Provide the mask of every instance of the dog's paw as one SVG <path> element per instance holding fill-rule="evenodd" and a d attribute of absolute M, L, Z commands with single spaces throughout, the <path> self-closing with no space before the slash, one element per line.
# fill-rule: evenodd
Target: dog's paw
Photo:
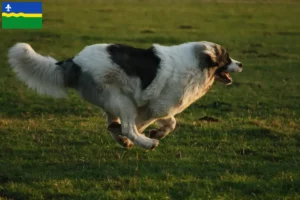
<path fill-rule="evenodd" d="M 153 129 L 149 131 L 149 137 L 153 139 L 161 139 L 165 137 L 166 135 L 164 131 L 161 131 L 157 129 Z"/>
<path fill-rule="evenodd" d="M 122 147 L 127 148 L 129 149 L 133 147 L 134 143 L 133 145 L 133 142 L 126 137 L 121 135 L 118 135 L 118 142 Z"/>
<path fill-rule="evenodd" d="M 123 147 L 126 148 L 130 149 L 134 145 L 132 141 L 126 137 L 122 135 L 120 135 L 121 133 L 121 125 L 119 123 L 115 122 L 113 122 L 113 123 L 109 125 L 107 129 L 110 133 L 113 139 L 119 144 Z"/>
<path fill-rule="evenodd" d="M 152 148 L 151 146 L 150 150 L 154 150 L 159 144 L 159 141 L 155 139 L 152 139 L 153 143 Z"/>

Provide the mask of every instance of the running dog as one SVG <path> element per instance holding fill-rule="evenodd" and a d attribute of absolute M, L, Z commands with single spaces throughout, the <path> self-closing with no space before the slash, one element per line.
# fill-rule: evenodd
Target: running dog
<path fill-rule="evenodd" d="M 23 43 L 18 43 L 11 48 L 8 53 L 9 63 L 20 79 L 37 92 L 55 97 L 66 97 L 68 88 L 75 89 L 82 98 L 90 103 L 102 108 L 106 112 L 108 129 L 113 138 L 124 147 L 130 148 L 134 144 L 146 149 L 155 149 L 159 144 L 158 139 L 163 138 L 175 129 L 176 123 L 174 116 L 181 112 L 205 94 L 211 87 L 215 79 L 225 84 L 232 84 L 229 72 L 242 72 L 242 63 L 231 58 L 225 48 L 215 43 L 202 41 L 204 42 L 190 42 L 172 46 L 165 46 L 154 44 L 149 49 L 142 49 L 120 44 L 98 44 L 87 46 L 74 57 L 59 62 L 50 56 L 43 56 L 35 52 L 29 44 Z M 142 133 L 149 125 L 156 121 L 161 124 L 160 128 L 151 131 L 148 138 Z"/>

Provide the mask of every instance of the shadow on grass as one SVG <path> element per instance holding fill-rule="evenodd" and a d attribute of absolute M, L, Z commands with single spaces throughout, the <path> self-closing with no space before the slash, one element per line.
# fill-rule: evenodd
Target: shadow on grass
<path fill-rule="evenodd" d="M 240 193 L 245 196 L 253 194 L 261 197 L 274 190 L 279 193 L 286 195 L 290 192 L 299 192 L 299 182 L 294 183 L 287 180 L 272 180 L 272 177 L 265 176 L 262 174 L 270 174 L 267 169 L 270 167 L 276 168 L 272 174 L 274 176 L 283 171 L 288 171 L 282 166 L 267 163 L 261 165 L 257 168 L 246 171 L 253 166 L 250 162 L 241 167 L 235 168 L 229 162 L 225 163 L 212 162 L 208 163 L 203 161 L 194 162 L 173 160 L 157 161 L 150 161 L 142 160 L 138 161 L 128 160 L 124 162 L 116 161 L 107 161 L 98 164 L 94 162 L 78 162 L 70 161 L 64 164 L 55 164 L 35 162 L 17 169 L 12 168 L 8 170 L 10 175 L 1 175 L 1 184 L 8 184 L 13 182 L 15 185 L 24 184 L 33 191 L 41 191 L 46 199 L 51 198 L 80 198 L 79 193 L 71 193 L 55 190 L 55 183 L 63 180 L 67 180 L 71 181 L 74 189 L 81 185 L 80 193 L 84 192 L 88 194 L 92 191 L 96 190 L 100 193 L 103 191 L 120 191 L 120 192 L 144 190 L 149 194 L 157 192 L 162 189 L 173 199 L 183 199 L 189 197 L 194 197 L 205 196 L 205 193 L 210 193 L 216 191 L 225 193 L 235 191 Z M 34 197 L 34 194 L 25 194 L 21 191 L 11 191 L 8 189 L 0 189 L 0 195 L 7 198 L 24 199 Z M 158 186 L 155 185 L 165 181 L 171 183 Z M 225 178 L 236 175 L 236 179 Z M 246 180 L 242 180 L 238 177 L 246 177 Z M 296 169 L 292 171 L 296 174 Z M 254 180 L 249 180 L 254 176 Z M 49 187 L 47 190 L 43 187 Z"/>
<path fill-rule="evenodd" d="M 222 146 L 218 130 L 215 134 L 203 132 L 198 136 L 193 133 L 186 133 L 190 139 L 186 138 L 189 143 L 183 141 L 177 149 L 183 150 L 183 157 L 175 158 L 174 139 L 181 139 L 176 136 L 170 136 L 170 141 L 165 141 L 166 145 L 164 150 L 164 144 L 154 152 L 145 152 L 138 149 L 128 150 L 116 149 L 112 147 L 107 148 L 103 145 L 98 147 L 87 142 L 70 142 L 69 138 L 60 139 L 60 143 L 53 142 L 53 146 L 36 146 L 32 149 L 8 149 L 2 152 L 2 157 L 11 158 L 2 163 L 0 178 L 1 185 L 14 185 L 30 189 L 34 193 L 29 193 L 16 189 L 9 189 L 9 187 L 0 187 L 0 196 L 15 199 L 23 199 L 34 198 L 35 193 L 40 194 L 46 199 L 70 198 L 74 199 L 81 198 L 82 193 L 89 195 L 93 198 L 99 198 L 108 191 L 132 192 L 143 191 L 149 194 L 162 192 L 173 199 L 196 198 L 213 196 L 214 191 L 219 194 L 235 192 L 245 197 L 253 195 L 264 197 L 271 193 L 285 195 L 291 192 L 300 192 L 299 180 L 290 180 L 298 171 L 297 163 L 290 157 L 286 156 L 279 147 L 264 151 L 259 148 L 250 146 L 244 149 L 236 144 L 238 137 L 245 137 L 248 143 L 259 140 L 272 142 L 272 147 L 281 142 L 280 133 L 268 131 L 261 128 L 253 128 L 245 129 L 233 128 L 227 146 Z M 71 181 L 74 192 L 70 192 L 62 190 L 57 190 L 57 185 L 64 184 L 64 181 Z M 185 124 L 184 130 L 194 130 L 191 125 Z M 191 136 L 197 136 L 200 143 L 195 144 L 190 140 L 197 140 Z M 290 146 L 279 146 L 284 150 Z M 290 174 L 280 179 L 282 174 Z M 271 159 L 277 155 L 278 159 Z M 176 132 L 184 131 L 180 129 Z M 267 154 L 271 150 L 271 154 Z"/>

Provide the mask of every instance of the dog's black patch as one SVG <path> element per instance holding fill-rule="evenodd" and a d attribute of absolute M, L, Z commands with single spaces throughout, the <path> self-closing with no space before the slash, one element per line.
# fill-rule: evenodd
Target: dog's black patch
<path fill-rule="evenodd" d="M 107 50 L 112 61 L 120 66 L 128 76 L 140 77 L 142 89 L 144 89 L 148 87 L 156 76 L 158 70 L 160 66 L 160 58 L 156 55 L 153 47 L 147 49 L 143 49 L 131 47 L 126 45 L 118 44 L 108 45 Z"/>
<path fill-rule="evenodd" d="M 88 72 L 82 72 L 81 67 L 75 63 L 73 62 L 73 58 L 71 58 L 66 60 L 58 62 L 55 64 L 61 66 L 60 70 L 62 70 L 63 74 L 64 83 L 66 87 L 69 87 L 77 90 L 81 97 L 88 102 L 94 105 L 102 107 L 103 103 L 103 98 L 101 98 L 101 95 L 103 91 L 101 87 L 95 83 L 95 82 L 92 75 Z"/>
<path fill-rule="evenodd" d="M 81 74 L 81 70 L 80 66 L 79 66 L 73 62 L 73 58 L 69 58 L 69 59 L 62 61 L 56 63 L 56 66 L 57 65 L 61 66 L 63 73 L 63 77 L 65 86 L 68 87 L 76 88 L 77 87 L 79 82 L 79 78 Z"/>

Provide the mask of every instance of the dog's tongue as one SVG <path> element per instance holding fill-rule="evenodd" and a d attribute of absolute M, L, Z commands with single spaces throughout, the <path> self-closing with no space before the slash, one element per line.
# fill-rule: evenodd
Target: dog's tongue
<path fill-rule="evenodd" d="M 232 83 L 232 79 L 229 74 L 228 72 L 223 72 L 225 71 L 218 73 L 216 75 L 217 80 L 225 84 L 230 84 Z"/>
<path fill-rule="evenodd" d="M 230 81 L 231 83 L 232 79 L 230 76 L 228 72 L 225 72 L 221 74 L 224 75 L 224 79 L 225 78 L 229 81 Z"/>

